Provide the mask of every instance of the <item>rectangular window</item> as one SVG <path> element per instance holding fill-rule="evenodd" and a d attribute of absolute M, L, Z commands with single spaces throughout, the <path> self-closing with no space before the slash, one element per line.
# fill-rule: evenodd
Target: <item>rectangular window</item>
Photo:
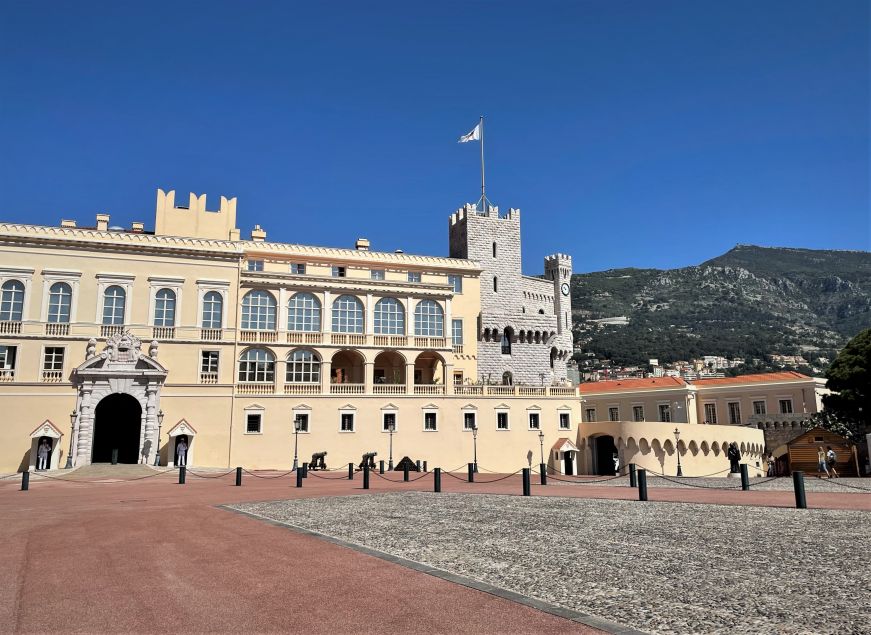
<path fill-rule="evenodd" d="M 791 399 L 779 399 L 780 414 L 793 414 L 793 405 Z"/>
<path fill-rule="evenodd" d="M 433 412 L 424 412 L 424 431 L 437 431 L 437 413 Z"/>
<path fill-rule="evenodd" d="M 306 271 L 306 265 L 303 263 L 290 263 L 290 273 L 298 275 L 305 275 Z"/>
<path fill-rule="evenodd" d="M 11 371 L 15 369 L 16 358 L 17 350 L 17 346 L 0 345 L 0 371 Z"/>
<path fill-rule="evenodd" d="M 264 267 L 264 260 L 247 260 L 247 271 L 254 271 L 256 272 L 263 271 Z"/>
<path fill-rule="evenodd" d="M 340 420 L 340 431 L 345 432 L 354 432 L 354 413 L 342 413 Z"/>
<path fill-rule="evenodd" d="M 453 380 L 455 385 L 462 385 L 463 383 L 463 372 L 461 371 L 454 371 L 453 376 Z"/>
<path fill-rule="evenodd" d="M 562 430 L 570 430 L 570 413 L 559 413 L 559 428 Z"/>
<path fill-rule="evenodd" d="M 532 429 L 536 430 L 540 429 L 540 418 L 539 413 L 529 413 L 529 429 Z"/>
<path fill-rule="evenodd" d="M 509 430 L 508 414 L 507 412 L 497 412 L 497 430 Z"/>
<path fill-rule="evenodd" d="M 659 422 L 671 422 L 671 412 L 670 405 L 666 404 L 661 404 L 658 406 L 659 412 Z"/>
<path fill-rule="evenodd" d="M 593 408 L 589 408 L 585 410 L 585 418 L 587 422 L 592 422 L 596 421 L 596 410 Z"/>
<path fill-rule="evenodd" d="M 463 282 L 462 276 L 458 275 L 448 275 L 448 283 L 452 286 L 454 294 L 462 294 Z"/>
<path fill-rule="evenodd" d="M 463 319 L 452 319 L 452 344 L 455 346 L 459 346 L 463 345 Z"/>
<path fill-rule="evenodd" d="M 421 281 L 421 273 L 417 272 L 408 272 L 408 282 L 415 283 L 420 283 Z"/>
<path fill-rule="evenodd" d="M 476 426 L 476 416 L 475 412 L 463 412 L 463 422 L 465 430 L 473 430 Z"/>
<path fill-rule="evenodd" d="M 637 422 L 644 421 L 644 411 L 643 406 L 639 406 L 635 405 L 637 406 L 633 406 L 633 420 Z"/>
<path fill-rule="evenodd" d="M 44 349 L 43 368 L 44 371 L 63 371 L 64 352 L 66 350 L 62 347 L 47 347 Z"/>
<path fill-rule="evenodd" d="M 258 434 L 262 432 L 262 414 L 248 414 L 246 418 L 246 433 L 253 434 Z"/>
<path fill-rule="evenodd" d="M 201 351 L 201 373 L 218 373 L 219 351 Z"/>
<path fill-rule="evenodd" d="M 370 276 L 372 280 L 385 280 L 385 271 L 383 270 L 374 269 L 370 271 Z"/>
<path fill-rule="evenodd" d="M 762 400 L 758 400 L 753 402 L 754 414 L 757 415 L 763 415 L 767 414 L 766 401 Z"/>
<path fill-rule="evenodd" d="M 726 405 L 728 406 L 729 423 L 732 425 L 740 425 L 741 423 L 740 402 L 730 402 Z"/>
<path fill-rule="evenodd" d="M 396 431 L 396 414 L 392 412 L 384 412 L 382 420 L 382 430 L 386 432 L 391 430 Z"/>
<path fill-rule="evenodd" d="M 716 404 L 712 403 L 704 404 L 704 411 L 705 423 L 712 424 L 717 424 Z"/>
<path fill-rule="evenodd" d="M 609 410 L 609 421 L 619 421 L 619 408 L 617 407 L 610 407 Z"/>
<path fill-rule="evenodd" d="M 332 277 L 337 278 L 342 278 L 346 277 L 346 268 L 342 266 L 332 266 L 331 273 Z"/>
<path fill-rule="evenodd" d="M 299 433 L 309 433 L 309 413 L 296 413 L 295 419 L 299 419 Z"/>

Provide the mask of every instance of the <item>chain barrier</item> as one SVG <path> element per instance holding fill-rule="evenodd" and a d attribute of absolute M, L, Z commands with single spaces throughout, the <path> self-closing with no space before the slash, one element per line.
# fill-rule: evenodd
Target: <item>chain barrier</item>
<path fill-rule="evenodd" d="M 451 472 L 443 472 L 443 474 L 460 481 L 466 483 L 464 482 L 468 482 L 466 479 L 461 477 L 457 476 Z"/>
<path fill-rule="evenodd" d="M 500 478 L 484 481 L 480 481 L 476 480 L 471 483 L 473 484 L 486 484 L 498 482 L 506 479 L 516 475 L 522 472 L 524 468 L 522 468 L 512 473 L 504 476 Z"/>
<path fill-rule="evenodd" d="M 684 486 L 705 489 L 730 490 L 739 489 L 742 487 L 740 482 L 736 485 L 727 487 L 713 486 L 680 481 L 676 477 L 674 478 L 659 474 L 654 473 L 654 477 L 675 483 Z M 689 479 L 693 477 L 685 477 Z"/>
<path fill-rule="evenodd" d="M 271 479 L 275 479 L 282 478 L 294 472 L 294 469 L 277 475 L 265 476 L 267 475 L 260 475 L 243 468 L 243 472 L 253 477 L 258 478 L 270 480 Z"/>
<path fill-rule="evenodd" d="M 215 479 L 222 478 L 228 475 L 236 472 L 235 468 L 222 474 L 211 476 L 204 475 L 196 473 L 189 469 L 186 469 L 186 474 L 189 474 L 199 478 L 208 479 Z"/>
<path fill-rule="evenodd" d="M 124 479 L 102 480 L 94 480 L 76 479 L 53 476 L 43 473 L 38 474 L 39 477 L 57 481 L 68 482 L 78 484 L 111 484 L 138 481 L 174 473 L 173 471 L 168 470 L 161 472 L 156 472 L 153 474 L 137 477 Z"/>
<path fill-rule="evenodd" d="M 382 475 L 377 471 L 375 471 L 375 476 L 387 481 L 397 483 L 407 482 L 403 480 L 395 480 L 385 477 L 387 476 Z M 410 478 L 408 482 L 414 482 L 421 479 L 431 475 L 433 472 L 425 472 L 419 476 L 414 478 Z"/>
<path fill-rule="evenodd" d="M 325 480 L 350 480 L 347 476 L 347 470 L 344 474 L 337 476 L 322 476 L 316 473 L 317 472 L 310 469 L 309 468 L 308 475 L 313 477 Z"/>
<path fill-rule="evenodd" d="M 839 482 L 840 478 L 833 479 L 829 478 L 824 478 L 817 476 L 815 478 L 818 480 L 842 487 L 867 492 L 871 492 L 871 488 L 866 488 L 854 485 Z"/>
<path fill-rule="evenodd" d="M 13 473 L 15 474 L 11 474 L 4 476 L 0 476 L 0 480 L 2 480 L 16 478 L 20 477 L 20 473 Z"/>
<path fill-rule="evenodd" d="M 558 477 L 553 475 L 549 475 L 548 478 L 559 482 L 563 482 L 572 484 L 583 485 L 607 482 L 622 478 L 625 478 L 625 475 L 620 474 L 613 476 L 602 479 L 590 480 L 580 480 L 562 479 Z"/>

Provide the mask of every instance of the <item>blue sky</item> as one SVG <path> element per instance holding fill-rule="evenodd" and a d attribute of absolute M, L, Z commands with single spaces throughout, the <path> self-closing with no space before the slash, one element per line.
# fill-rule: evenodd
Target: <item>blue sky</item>
<path fill-rule="evenodd" d="M 0 219 L 55 225 L 63 216 L 91 224 L 96 212 L 109 212 L 115 225 L 143 219 L 151 228 L 156 187 L 208 194 L 213 209 L 219 195 L 237 196 L 243 236 L 258 222 L 273 240 L 351 247 L 356 236 L 370 237 L 374 249 L 447 254 L 447 215 L 479 194 L 479 147 L 455 142 L 485 114 L 488 196 L 502 208 L 519 207 L 523 211 L 524 270 L 537 274 L 544 255 L 555 251 L 573 253 L 576 272 L 631 266 L 664 268 L 697 264 L 740 243 L 817 248 L 871 249 L 869 185 L 869 10 L 866 1 L 672 1 L 361 3 L 28 3 L 5 0 L 0 21 Z"/>

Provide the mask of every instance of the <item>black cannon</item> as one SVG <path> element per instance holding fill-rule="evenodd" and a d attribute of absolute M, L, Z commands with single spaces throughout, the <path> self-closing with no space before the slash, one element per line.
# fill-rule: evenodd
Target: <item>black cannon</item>
<path fill-rule="evenodd" d="M 377 456 L 377 452 L 370 452 L 362 454 L 362 459 L 358 467 L 359 471 L 360 470 L 364 469 L 364 466 L 368 466 L 370 470 L 374 470 L 376 467 L 374 458 Z"/>
<path fill-rule="evenodd" d="M 326 470 L 327 468 L 325 461 L 326 451 L 318 452 L 312 454 L 311 461 L 309 465 L 309 470 Z"/>

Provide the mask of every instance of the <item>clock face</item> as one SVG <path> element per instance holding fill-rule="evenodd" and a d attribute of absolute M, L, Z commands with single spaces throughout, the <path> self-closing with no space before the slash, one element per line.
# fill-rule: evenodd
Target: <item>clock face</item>
<path fill-rule="evenodd" d="M 569 285 L 567 283 L 563 283 L 561 286 L 561 290 L 563 295 L 568 296 L 570 291 Z"/>

